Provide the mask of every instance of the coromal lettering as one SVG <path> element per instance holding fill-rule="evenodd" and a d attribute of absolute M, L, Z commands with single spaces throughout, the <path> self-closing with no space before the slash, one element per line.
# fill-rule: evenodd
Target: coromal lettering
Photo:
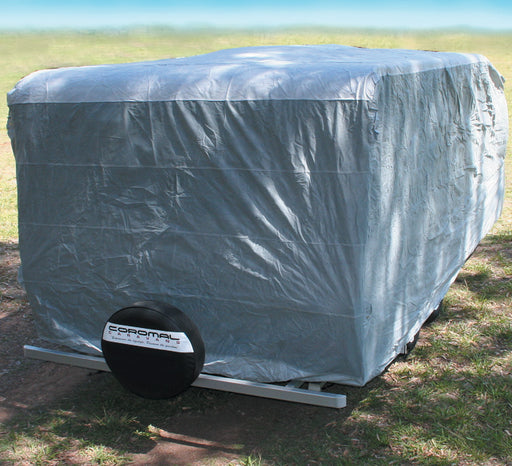
<path fill-rule="evenodd" d="M 114 332 L 128 334 L 135 334 L 141 336 L 149 337 L 154 338 L 161 338 L 170 340 L 179 341 L 181 338 L 174 338 L 171 333 L 160 332 L 152 330 L 150 331 L 142 329 L 136 329 L 124 327 L 119 325 L 109 324 L 108 329 L 109 331 Z"/>

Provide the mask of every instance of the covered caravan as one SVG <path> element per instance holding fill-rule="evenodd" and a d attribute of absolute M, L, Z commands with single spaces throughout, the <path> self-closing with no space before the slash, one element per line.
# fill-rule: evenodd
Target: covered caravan
<path fill-rule="evenodd" d="M 85 353 L 99 354 L 103 326 L 113 312 L 141 300 L 157 300 L 180 308 L 198 327 L 207 352 L 203 372 L 261 382 L 292 380 L 327 381 L 360 386 L 380 373 L 413 337 L 444 296 L 465 261 L 500 214 L 504 193 L 504 167 L 508 122 L 502 77 L 483 56 L 403 50 L 374 50 L 330 45 L 257 47 L 225 50 L 200 56 L 151 62 L 38 71 L 20 81 L 8 96 L 10 111 L 8 127 L 17 164 L 21 274 L 41 337 Z"/>

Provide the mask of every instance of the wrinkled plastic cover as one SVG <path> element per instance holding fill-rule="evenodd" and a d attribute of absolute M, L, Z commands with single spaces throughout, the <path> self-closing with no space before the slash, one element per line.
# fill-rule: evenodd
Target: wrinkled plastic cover
<path fill-rule="evenodd" d="M 221 51 L 201 56 L 151 62 L 38 71 L 20 81 L 7 97 L 10 108 L 9 129 L 17 164 L 21 274 L 42 337 L 84 352 L 98 353 L 103 325 L 114 311 L 140 300 L 165 301 L 183 310 L 198 326 L 206 346 L 205 372 L 264 382 L 302 379 L 362 385 L 382 371 L 411 339 L 443 297 L 465 261 L 500 214 L 504 193 L 504 165 L 508 120 L 501 76 L 483 56 L 400 50 L 372 50 L 332 45 L 256 47 Z"/>

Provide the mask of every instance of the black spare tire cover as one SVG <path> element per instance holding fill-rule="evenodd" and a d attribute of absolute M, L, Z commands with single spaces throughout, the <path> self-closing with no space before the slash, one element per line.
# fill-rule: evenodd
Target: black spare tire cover
<path fill-rule="evenodd" d="M 151 301 L 143 301 L 122 309 L 114 313 L 105 324 L 101 344 L 104 357 L 113 374 L 126 389 L 144 398 L 161 399 L 173 397 L 190 386 L 199 375 L 203 367 L 205 354 L 204 344 L 196 326 L 181 310 L 167 304 Z"/>

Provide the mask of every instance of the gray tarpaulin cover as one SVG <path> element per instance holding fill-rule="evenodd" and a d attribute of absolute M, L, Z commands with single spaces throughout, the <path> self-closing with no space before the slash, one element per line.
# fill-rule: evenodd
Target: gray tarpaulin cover
<path fill-rule="evenodd" d="M 504 163 L 508 124 L 502 77 L 482 55 L 398 50 L 373 50 L 331 45 L 258 47 L 224 50 L 200 56 L 142 63 L 85 67 L 38 71 L 20 81 L 8 96 L 10 114 L 8 127 L 17 163 L 21 275 L 42 337 L 88 353 L 98 353 L 104 323 L 112 313 L 139 300 L 161 300 L 182 309 L 198 326 L 206 346 L 205 372 L 257 381 L 312 380 L 362 385 L 381 372 L 414 335 L 445 294 L 467 258 L 500 215 L 504 192 Z"/>

